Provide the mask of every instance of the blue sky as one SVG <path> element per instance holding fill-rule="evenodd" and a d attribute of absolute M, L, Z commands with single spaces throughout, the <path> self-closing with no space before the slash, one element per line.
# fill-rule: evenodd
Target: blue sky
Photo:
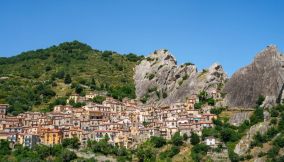
<path fill-rule="evenodd" d="M 194 0 L 82 0 L 4 0 L 0 2 L 0 56 L 4 57 L 16 55 L 23 51 L 48 47 L 66 41 L 78 40 L 92 46 L 93 48 L 101 50 L 111 50 L 123 53 L 127 53 L 131 52 L 139 54 L 147 55 L 156 49 L 164 48 L 169 49 L 176 58 L 179 64 L 186 62 L 192 62 L 196 64 L 199 69 L 205 68 L 216 62 L 222 64 L 224 68 L 229 75 L 241 67 L 249 64 L 257 53 L 270 44 L 276 44 L 280 50 L 284 48 L 284 1 L 277 0 Z"/>

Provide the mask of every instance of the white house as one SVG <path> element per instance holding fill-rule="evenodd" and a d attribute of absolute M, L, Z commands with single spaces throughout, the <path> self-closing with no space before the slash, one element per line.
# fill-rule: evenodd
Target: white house
<path fill-rule="evenodd" d="M 215 137 L 209 136 L 211 137 L 206 137 L 205 140 L 204 140 L 206 145 L 210 146 L 214 146 L 216 144 L 216 140 Z"/>

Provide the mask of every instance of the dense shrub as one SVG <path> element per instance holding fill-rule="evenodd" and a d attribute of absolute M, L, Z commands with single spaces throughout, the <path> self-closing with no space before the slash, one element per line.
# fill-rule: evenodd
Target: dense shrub
<path fill-rule="evenodd" d="M 201 143 L 200 142 L 200 138 L 196 133 L 192 132 L 190 139 L 191 144 L 194 145 Z"/>
<path fill-rule="evenodd" d="M 161 159 L 171 158 L 176 155 L 180 152 L 180 150 L 179 146 L 172 146 L 171 148 L 161 153 L 160 156 Z"/>
<path fill-rule="evenodd" d="M 221 107 L 214 107 L 216 108 L 212 108 L 210 111 L 211 115 L 212 114 L 218 115 L 222 113 L 221 112 L 225 109 Z"/>
<path fill-rule="evenodd" d="M 203 104 L 204 103 L 199 102 L 194 104 L 194 109 L 201 109 L 201 108 Z"/>
<path fill-rule="evenodd" d="M 153 136 L 150 138 L 150 142 L 155 146 L 153 147 L 159 148 L 165 145 L 166 143 L 166 141 L 163 137 Z"/>
<path fill-rule="evenodd" d="M 5 140 L 2 140 L 1 138 L 0 142 L 0 146 L 1 150 L 0 148 L 0 154 L 1 156 L 0 157 L 5 155 L 9 155 L 11 152 L 11 150 L 9 146 L 9 142 Z"/>
<path fill-rule="evenodd" d="M 151 73 L 150 75 L 149 73 L 148 79 L 151 80 L 155 77 L 155 74 Z"/>
<path fill-rule="evenodd" d="M 239 133 L 238 133 L 232 129 L 230 128 L 223 128 L 220 133 L 221 137 L 221 139 L 225 142 L 234 142 L 238 140 L 239 140 L 240 136 Z"/>
<path fill-rule="evenodd" d="M 262 96 L 259 96 L 256 103 L 258 107 L 259 106 L 262 105 L 262 104 L 265 99 L 265 97 L 261 95 Z"/>
<path fill-rule="evenodd" d="M 202 157 L 203 159 L 209 149 L 209 146 L 208 146 L 204 144 L 198 144 L 194 146 L 193 147 L 191 151 L 191 156 L 193 160 L 197 162 L 201 161 Z"/>
<path fill-rule="evenodd" d="M 0 161 L 10 161 L 12 160 L 10 159 L 15 159 L 11 161 L 45 161 L 47 157 L 57 160 L 55 161 L 61 161 L 66 162 L 71 161 L 77 159 L 77 157 L 75 153 L 64 148 L 60 145 L 47 146 L 43 145 L 37 145 L 31 149 L 27 147 L 23 147 L 22 145 L 15 145 L 15 147 L 13 151 L 12 152 L 9 148 L 9 142 L 5 141 L 4 144 L 0 140 L 0 148 L 1 146 L 0 153 Z"/>
<path fill-rule="evenodd" d="M 180 132 L 176 132 L 172 137 L 171 139 L 171 143 L 176 146 L 181 146 L 183 143 L 183 138 L 180 134 Z"/>
<path fill-rule="evenodd" d="M 279 136 L 273 141 L 273 145 L 276 146 L 283 148 L 284 146 L 284 138 L 282 134 L 281 136 Z"/>
<path fill-rule="evenodd" d="M 239 155 L 234 152 L 235 151 L 230 150 L 229 153 L 229 157 L 231 161 L 232 162 L 239 162 L 240 160 L 240 159 Z"/>
<path fill-rule="evenodd" d="M 150 145 L 146 143 L 147 144 L 143 144 L 139 146 L 138 147 L 136 151 L 136 155 L 138 158 L 140 162 L 147 161 L 155 161 L 156 157 L 156 153 L 153 147 Z"/>
<path fill-rule="evenodd" d="M 68 139 L 64 139 L 62 142 L 62 146 L 65 147 L 69 147 L 74 149 L 78 149 L 80 147 L 80 143 L 78 138 L 66 138 Z"/>
<path fill-rule="evenodd" d="M 214 106 L 215 104 L 215 100 L 213 98 L 209 98 L 205 101 L 209 104 L 208 105 Z"/>
<path fill-rule="evenodd" d="M 67 74 L 64 79 L 64 83 L 67 84 L 71 84 L 72 82 L 72 80 L 70 74 Z"/>
<path fill-rule="evenodd" d="M 105 102 L 106 98 L 107 97 L 102 96 L 98 96 L 100 95 L 96 96 L 93 98 L 93 102 L 97 103 L 102 104 L 104 100 Z"/>
<path fill-rule="evenodd" d="M 205 137 L 213 136 L 216 137 L 219 137 L 219 132 L 214 128 L 204 128 L 202 131 L 202 138 L 204 141 Z"/>
<path fill-rule="evenodd" d="M 267 153 L 267 157 L 270 158 L 275 158 L 278 154 L 280 149 L 279 146 L 273 146 Z"/>
<path fill-rule="evenodd" d="M 264 121 L 263 108 L 261 107 L 257 107 L 254 112 L 252 116 L 250 117 L 250 121 L 251 125 L 254 125 L 260 122 L 263 122 Z"/>
<path fill-rule="evenodd" d="M 130 53 L 126 55 L 125 55 L 128 60 L 131 61 L 135 62 L 139 61 L 145 57 L 143 55 L 139 56 L 135 55 L 137 54 Z"/>
<path fill-rule="evenodd" d="M 262 148 L 263 143 L 267 142 L 267 136 L 265 135 L 261 135 L 258 131 L 257 134 L 253 137 L 253 141 L 251 143 L 251 147 L 257 146 L 261 146 Z"/>

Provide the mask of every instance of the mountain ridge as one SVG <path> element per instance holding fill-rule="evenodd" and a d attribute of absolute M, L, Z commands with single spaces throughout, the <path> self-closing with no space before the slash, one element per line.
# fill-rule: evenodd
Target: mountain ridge
<path fill-rule="evenodd" d="M 17 108 L 11 108 L 17 112 L 32 110 L 35 104 L 41 100 L 46 104 L 61 96 L 65 96 L 75 92 L 75 88 L 64 84 L 61 72 L 71 75 L 73 83 L 83 85 L 87 84 L 87 91 L 91 90 L 91 84 L 97 84 L 98 89 L 107 91 L 116 98 L 122 99 L 123 97 L 138 98 L 142 103 L 149 104 L 157 103 L 157 105 L 170 104 L 174 102 L 184 102 L 193 95 L 198 95 L 201 91 L 205 91 L 209 94 L 215 91 L 219 95 L 225 97 L 223 102 L 219 102 L 219 105 L 233 107 L 253 107 L 258 97 L 262 95 L 266 98 L 264 104 L 271 106 L 283 99 L 283 95 L 284 71 L 282 70 L 283 58 L 275 45 L 270 45 L 256 55 L 252 64 L 241 68 L 229 78 L 220 64 L 213 63 L 209 68 L 198 71 L 197 66 L 189 62 L 179 66 L 174 56 L 166 49 L 156 50 L 146 57 L 138 56 L 134 54 L 122 55 L 112 51 L 101 51 L 94 49 L 88 45 L 77 41 L 61 43 L 57 46 L 52 46 L 48 48 L 24 52 L 19 55 L 7 58 L 0 57 L 0 82 L 2 83 L 0 87 L 0 102 L 15 105 L 14 101 L 19 101 Z M 24 93 L 23 96 L 29 99 L 26 101 L 16 97 L 16 90 Z M 35 85 L 39 85 L 47 81 L 48 83 L 47 88 L 43 85 L 45 91 L 36 89 Z M 40 98 L 36 95 L 28 96 L 36 92 L 52 96 Z M 258 82 L 264 83 L 258 87 L 253 87 Z M 125 92 L 122 93 L 115 90 L 119 89 Z M 264 88 L 269 87 L 264 91 L 259 91 Z M 250 86 L 245 88 L 244 84 Z M 262 75 L 265 74 L 264 81 Z M 61 91 L 65 93 L 56 93 Z M 251 78 L 247 76 L 255 76 Z M 270 80 L 267 78 L 275 78 Z M 21 104 L 26 106 L 18 106 Z M 57 87 L 51 84 L 58 85 Z"/>

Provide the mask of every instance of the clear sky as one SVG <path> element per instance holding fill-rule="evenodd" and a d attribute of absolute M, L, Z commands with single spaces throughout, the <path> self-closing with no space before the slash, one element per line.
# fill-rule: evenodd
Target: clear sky
<path fill-rule="evenodd" d="M 284 0 L 278 0 L 166 0 L 1 0 L 0 5 L 0 56 L 4 57 L 16 55 L 23 51 L 44 48 L 66 41 L 78 40 L 92 46 L 93 48 L 101 50 L 112 50 L 121 53 L 132 53 L 147 55 L 156 49 L 164 48 L 168 49 L 176 58 L 179 64 L 186 62 L 192 62 L 196 64 L 199 69 L 205 68 L 216 62 L 221 63 L 228 74 L 230 75 L 239 68 L 250 63 L 255 55 L 269 44 L 276 44 L 280 50 L 284 48 Z"/>

